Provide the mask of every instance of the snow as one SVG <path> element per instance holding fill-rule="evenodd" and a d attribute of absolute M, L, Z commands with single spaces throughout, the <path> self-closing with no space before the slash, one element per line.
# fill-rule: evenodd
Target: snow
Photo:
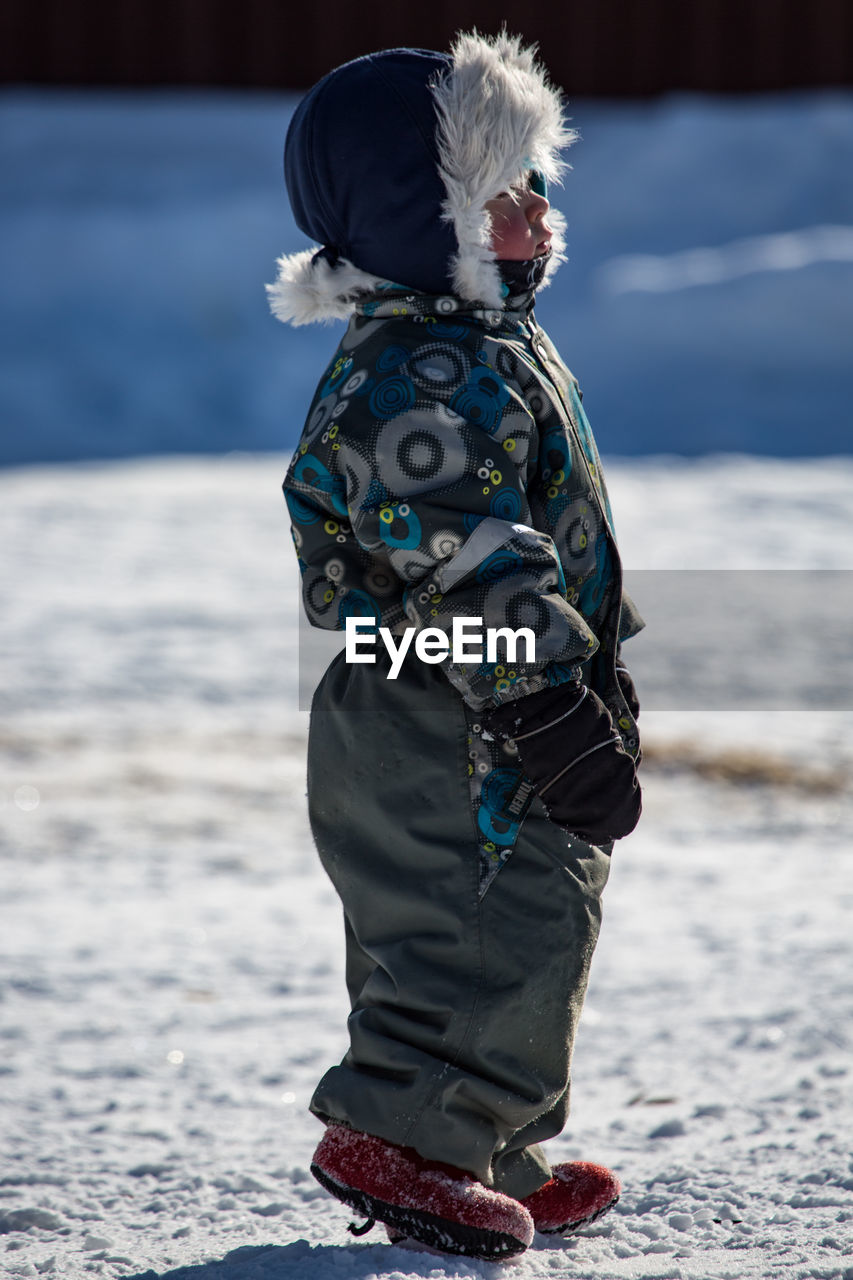
<path fill-rule="evenodd" d="M 853 228 L 816 226 L 795 231 L 738 240 L 722 246 L 693 249 L 667 255 L 637 255 L 611 259 L 600 270 L 603 286 L 609 292 L 617 293 L 635 290 L 668 291 L 699 285 L 708 285 L 756 272 L 797 270 L 816 262 L 853 262 Z"/>
<path fill-rule="evenodd" d="M 0 654 L 3 923 L 0 939 L 0 1271 L 11 1276 L 143 1276 L 191 1280 L 475 1280 L 507 1275 L 522 1280 L 760 1280 L 851 1280 L 853 1239 L 850 941 L 853 735 L 849 712 L 824 695 L 811 705 L 644 707 L 647 756 L 645 819 L 618 847 L 575 1060 L 573 1117 L 550 1156 L 599 1160 L 618 1171 L 625 1189 L 617 1209 L 574 1240 L 537 1239 L 529 1252 L 507 1267 L 439 1256 L 346 1234 L 350 1216 L 306 1172 L 320 1129 L 305 1108 L 315 1081 L 344 1050 L 346 1009 L 339 907 L 312 850 L 304 803 L 305 714 L 297 709 L 296 572 L 279 488 L 285 457 L 257 455 L 17 468 L 0 473 L 4 623 Z M 720 458 L 610 463 L 607 470 L 628 567 L 640 574 L 673 570 L 849 573 L 853 461 Z M 684 744 L 720 767 L 739 754 L 758 781 L 732 783 L 685 766 Z M 732 657 L 710 637 L 700 665 L 726 673 Z M 777 780 L 759 781 L 769 759 Z"/>
<path fill-rule="evenodd" d="M 288 331 L 270 317 L 263 288 L 279 254 L 308 246 L 292 222 L 281 177 L 281 147 L 296 98 L 283 94 L 7 90 L 0 95 L 0 325 L 7 357 L 0 379 L 0 464 L 151 454 L 293 448 L 318 375 L 334 349 L 339 326 Z M 611 456 L 732 451 L 787 456 L 850 454 L 853 371 L 848 345 L 853 323 L 853 93 L 840 90 L 720 99 L 681 94 L 650 102 L 570 102 L 570 111 L 583 139 L 570 153 L 573 169 L 554 201 L 568 217 L 569 261 L 543 296 L 537 312 L 581 380 L 599 442 Z"/>

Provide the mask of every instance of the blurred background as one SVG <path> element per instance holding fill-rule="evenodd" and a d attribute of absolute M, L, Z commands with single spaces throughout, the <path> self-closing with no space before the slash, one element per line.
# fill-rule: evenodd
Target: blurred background
<path fill-rule="evenodd" d="M 5 0 L 0 17 L 0 239 L 3 364 L 0 379 L 0 465 L 168 453 L 282 450 L 294 445 L 317 377 L 336 339 L 327 329 L 285 330 L 268 314 L 263 288 L 278 254 L 306 246 L 290 217 L 281 174 L 282 141 L 298 94 L 340 61 L 395 43 L 445 48 L 459 26 L 494 32 L 504 23 L 539 47 L 583 140 L 571 151 L 573 170 L 553 200 L 569 218 L 569 261 L 541 301 L 538 315 L 581 380 L 602 450 L 614 455 L 738 452 L 792 456 L 850 453 L 853 363 L 853 6 L 846 0 L 581 0 L 504 10 L 485 0 L 406 6 L 387 0 L 316 5 L 260 0 Z"/>

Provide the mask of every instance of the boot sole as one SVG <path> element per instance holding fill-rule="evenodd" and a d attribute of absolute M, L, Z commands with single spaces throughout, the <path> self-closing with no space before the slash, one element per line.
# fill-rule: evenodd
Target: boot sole
<path fill-rule="evenodd" d="M 317 1165 L 312 1163 L 309 1169 L 317 1181 L 336 1198 L 367 1218 L 379 1221 L 399 1234 L 445 1253 L 473 1257 L 488 1261 L 505 1260 L 525 1251 L 527 1246 L 524 1242 L 509 1234 L 478 1229 L 411 1208 L 390 1204 L 357 1189 L 338 1183 Z"/>
<path fill-rule="evenodd" d="M 572 1223 L 568 1223 L 558 1227 L 551 1227 L 547 1228 L 535 1227 L 540 1234 L 551 1235 L 570 1235 L 575 1233 L 597 1221 L 612 1209 L 618 1202 L 620 1197 L 618 1195 L 607 1204 L 598 1210 L 582 1219 Z"/>

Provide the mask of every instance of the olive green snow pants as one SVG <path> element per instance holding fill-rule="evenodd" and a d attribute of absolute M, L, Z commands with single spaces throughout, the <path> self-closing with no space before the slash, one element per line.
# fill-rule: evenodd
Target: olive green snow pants
<path fill-rule="evenodd" d="M 468 780 L 466 707 L 439 669 L 408 658 L 396 680 L 386 679 L 388 664 L 378 649 L 376 665 L 346 665 L 342 654 L 330 665 L 313 698 L 309 739 L 308 788 L 311 825 L 321 859 L 343 903 L 346 933 L 350 1050 L 320 1081 L 310 1105 L 313 1112 L 469 1171 L 480 1181 L 521 1199 L 550 1177 L 548 1160 L 536 1144 L 560 1132 L 567 1119 L 571 1050 L 600 923 L 600 898 L 609 870 L 609 847 L 599 849 L 565 835 L 535 801 L 523 824 L 514 850 L 482 898 L 478 896 L 479 854 Z"/>

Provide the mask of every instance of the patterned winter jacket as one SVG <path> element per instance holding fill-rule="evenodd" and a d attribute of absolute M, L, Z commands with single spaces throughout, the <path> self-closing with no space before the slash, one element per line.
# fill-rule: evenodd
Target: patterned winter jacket
<path fill-rule="evenodd" d="M 450 635 L 453 616 L 481 618 L 483 627 L 531 628 L 536 636 L 535 661 L 460 663 L 445 659 L 444 670 L 472 713 L 579 675 L 607 704 L 630 752 L 637 754 L 637 730 L 615 676 L 616 647 L 644 625 L 622 588 L 621 569 L 601 466 L 576 382 L 530 310 L 474 310 L 453 296 L 432 297 L 389 285 L 361 299 L 317 391 L 284 484 L 301 571 L 304 606 L 312 625 L 343 630 L 348 616 L 367 617 L 397 633 L 407 627 L 437 627 Z"/>

